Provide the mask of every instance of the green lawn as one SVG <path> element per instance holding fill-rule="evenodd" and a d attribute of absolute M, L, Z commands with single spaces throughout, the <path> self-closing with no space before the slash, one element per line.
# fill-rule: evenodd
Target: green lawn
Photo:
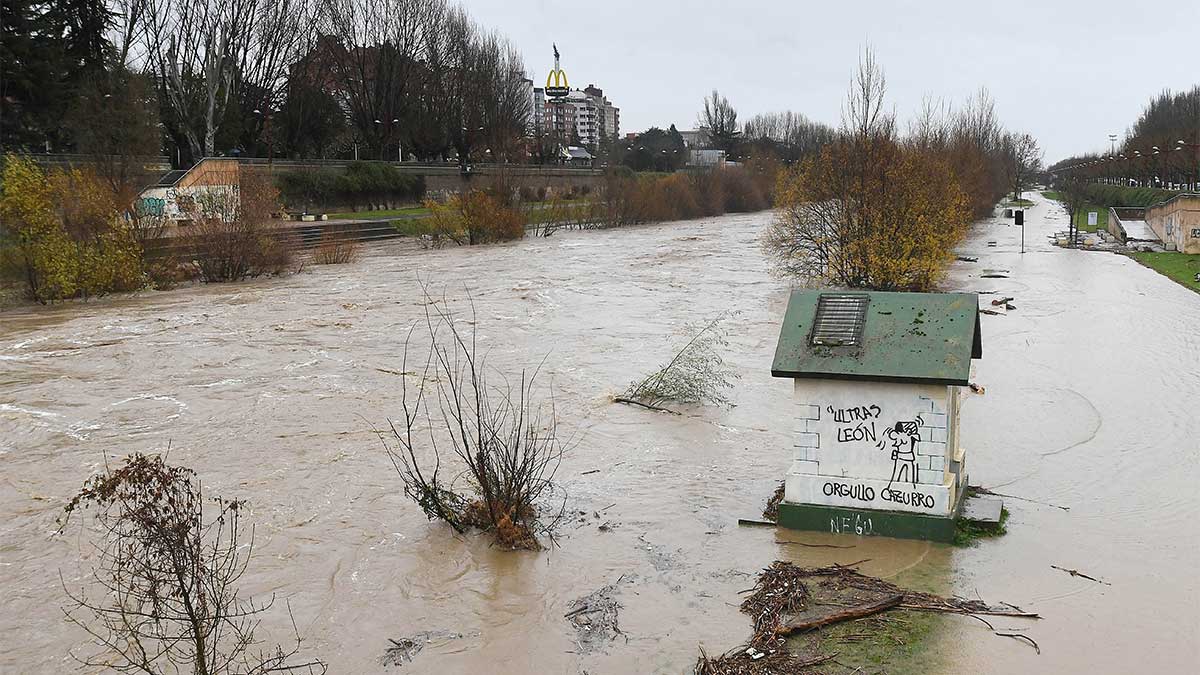
<path fill-rule="evenodd" d="M 1108 208 L 1089 204 L 1082 210 L 1076 213 L 1076 226 L 1079 231 L 1084 232 L 1106 231 L 1108 223 Z M 1093 226 L 1088 226 L 1088 211 L 1097 211 L 1097 225 Z"/>
<path fill-rule="evenodd" d="M 422 206 L 411 206 L 397 209 L 379 210 L 372 210 L 352 212 L 332 213 L 328 214 L 328 219 L 367 219 L 376 218 L 381 219 L 397 217 L 427 215 L 430 211 Z"/>
<path fill-rule="evenodd" d="M 1033 206 L 1035 202 L 1025 199 L 1019 199 L 1017 200 L 1007 200 L 1001 204 L 1004 207 L 1015 207 L 1024 208 Z"/>
<path fill-rule="evenodd" d="M 429 232 L 426 218 L 404 218 L 406 219 L 394 220 L 390 223 L 402 236 L 418 237 Z"/>
<path fill-rule="evenodd" d="M 1200 254 L 1187 254 L 1179 252 L 1141 252 L 1130 254 L 1135 260 L 1194 291 L 1200 292 L 1200 283 L 1196 282 L 1196 274 L 1200 272 Z"/>

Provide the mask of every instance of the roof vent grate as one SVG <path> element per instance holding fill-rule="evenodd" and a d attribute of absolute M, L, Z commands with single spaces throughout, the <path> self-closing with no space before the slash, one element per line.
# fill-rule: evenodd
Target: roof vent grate
<path fill-rule="evenodd" d="M 832 346 L 856 346 L 861 344 L 865 323 L 866 311 L 870 296 L 863 294 L 821 294 L 818 299 L 811 339 L 811 345 Z"/>

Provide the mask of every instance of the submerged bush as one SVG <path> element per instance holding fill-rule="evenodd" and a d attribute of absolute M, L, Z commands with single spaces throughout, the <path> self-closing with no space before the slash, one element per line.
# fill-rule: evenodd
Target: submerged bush
<path fill-rule="evenodd" d="M 311 258 L 313 263 L 325 265 L 336 264 L 345 264 L 353 262 L 358 258 L 361 246 L 360 242 L 349 238 L 345 232 L 330 232 L 326 231 L 322 236 L 320 241 L 313 251 Z"/>
<path fill-rule="evenodd" d="M 281 274 L 290 267 L 293 257 L 289 231 L 271 221 L 272 214 L 278 210 L 278 192 L 266 175 L 242 170 L 238 188 L 231 190 L 211 190 L 197 196 L 192 215 L 193 221 L 182 236 L 185 247 L 191 252 L 198 275 L 205 282 L 235 281 L 268 274 Z"/>
<path fill-rule="evenodd" d="M 468 329 L 446 307 L 446 301 L 425 297 L 425 333 L 429 341 L 421 370 L 402 377 L 400 405 L 404 420 L 392 422 L 381 437 L 407 496 L 417 503 L 430 520 L 442 520 L 461 533 L 472 527 L 491 532 L 500 546 L 509 549 L 540 549 L 537 534 L 550 534 L 563 517 L 565 501 L 553 510 L 545 504 L 559 491 L 554 479 L 564 451 L 557 432 L 558 418 L 552 396 L 541 395 L 538 379 L 540 367 L 509 374 L 497 372 L 487 364 L 487 351 L 477 350 L 476 319 L 472 310 Z M 403 371 L 408 371 L 408 351 L 416 325 L 405 340 Z M 415 388 L 409 385 L 408 375 L 414 375 Z"/>
<path fill-rule="evenodd" d="M 243 525 L 244 501 L 219 499 L 204 493 L 193 470 L 166 464 L 161 456 L 131 455 L 121 466 L 93 476 L 66 506 L 60 522 L 60 535 L 77 512 L 90 511 L 92 524 L 80 530 L 92 539 L 85 556 L 92 568 L 83 577 L 86 587 L 76 590 L 65 588 L 70 601 L 64 609 L 67 619 L 89 633 L 99 650 L 78 658 L 83 665 L 125 672 L 154 673 L 188 672 L 197 675 L 266 675 L 270 673 L 325 673 L 322 661 L 295 662 L 301 640 L 298 635 L 289 649 L 279 646 L 265 649 L 255 635 L 261 618 L 273 601 L 255 601 L 241 593 L 238 585 L 254 554 L 253 532 Z"/>
<path fill-rule="evenodd" d="M 477 190 L 454 195 L 444 202 L 429 200 L 424 203 L 431 213 L 424 221 L 429 235 L 437 239 L 446 239 L 460 245 L 471 245 L 520 239 L 524 236 L 526 220 L 520 209 L 502 203 L 499 199 L 483 191 Z"/>
<path fill-rule="evenodd" d="M 0 197 L 0 263 L 7 275 L 21 279 L 30 298 L 43 304 L 70 298 L 98 296 L 114 291 L 135 290 L 143 284 L 142 251 L 110 188 L 92 172 L 78 169 L 44 171 L 30 158 L 9 155 L 5 158 Z"/>
<path fill-rule="evenodd" d="M 597 219 L 611 226 L 651 222 L 658 222 L 716 216 L 729 212 L 747 212 L 769 208 L 771 204 L 770 188 L 764 187 L 774 180 L 774 167 L 730 167 L 704 172 L 637 176 L 628 171 L 615 170 L 607 174 L 603 192 L 594 203 Z"/>

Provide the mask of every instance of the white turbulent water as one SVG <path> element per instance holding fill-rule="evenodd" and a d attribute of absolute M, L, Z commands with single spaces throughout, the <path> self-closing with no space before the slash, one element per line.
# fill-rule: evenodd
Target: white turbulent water
<path fill-rule="evenodd" d="M 310 654 L 327 660 L 333 673 L 380 672 L 388 639 L 441 630 L 464 637 L 434 641 L 403 668 L 413 672 L 684 672 L 703 646 L 719 652 L 749 636 L 750 623 L 735 607 L 755 572 L 777 558 L 815 565 L 871 558 L 862 570 L 887 577 L 909 569 L 949 577 L 954 591 L 1039 611 L 1047 618 L 1027 627 L 1043 652 L 989 634 L 978 621 L 951 619 L 933 647 L 947 672 L 1176 672 L 1199 662 L 1197 480 L 1200 297 L 1120 256 L 1054 249 L 1043 238 L 1066 222 L 1041 201 L 1029 213 L 1026 255 L 1017 252 L 1020 231 L 999 220 L 978 224 L 964 248 L 981 261 L 956 264 L 945 286 L 1015 295 L 1016 312 L 983 318 L 984 357 L 976 370 L 988 393 L 969 402 L 962 425 L 973 482 L 1070 510 L 1011 500 L 1009 535 L 967 550 L 922 543 L 737 527 L 737 517 L 755 517 L 788 464 L 791 384 L 768 374 L 789 284 L 771 277 L 757 241 L 769 213 L 607 231 L 573 232 L 501 246 L 423 252 L 403 243 L 379 248 L 352 266 L 311 268 L 295 277 L 0 314 L 0 583 L 6 602 L 0 617 L 0 673 L 50 673 L 75 667 L 68 651 L 87 652 L 85 635 L 62 620 L 60 570 L 70 586 L 81 582 L 81 536 L 53 536 L 56 515 L 86 477 L 125 452 L 170 450 L 170 461 L 195 468 L 211 492 L 250 499 L 257 548 L 244 588 L 289 602 Z M 545 359 L 543 374 L 574 444 L 559 472 L 571 509 L 588 515 L 562 528 L 557 547 L 537 553 L 499 552 L 482 536 L 455 536 L 405 500 L 372 428 L 397 415 L 403 335 L 424 314 L 420 280 L 464 312 L 473 296 L 480 339 L 495 367 L 509 372 Z M 614 404 L 609 397 L 668 357 L 679 329 L 725 310 L 737 310 L 728 357 L 739 373 L 731 409 L 698 407 L 677 418 Z M 564 614 L 573 600 L 619 580 L 621 637 L 599 653 L 581 654 Z M 275 611 L 264 621 L 260 638 L 288 638 L 286 612 Z M 787 541 L 853 543 L 853 549 L 806 548 Z M 1070 577 L 1050 565 L 1079 569 L 1112 585 Z M 980 279 L 983 268 L 1011 269 L 1009 279 Z"/>

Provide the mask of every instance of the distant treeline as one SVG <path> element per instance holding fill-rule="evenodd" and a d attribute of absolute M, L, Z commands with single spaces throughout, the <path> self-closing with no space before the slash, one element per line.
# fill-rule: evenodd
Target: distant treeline
<path fill-rule="evenodd" d="M 1065 158 L 1052 165 L 1049 170 L 1061 179 L 1069 177 L 1083 181 L 1173 190 L 1200 190 L 1200 84 L 1186 91 L 1174 93 L 1166 90 L 1150 101 L 1119 143 L 1103 152 L 1086 153 Z"/>
<path fill-rule="evenodd" d="M 185 168 L 204 156 L 228 155 L 396 159 L 399 153 L 424 159 L 444 158 L 449 154 L 500 160 L 524 154 L 523 141 L 532 112 L 523 58 L 504 36 L 476 24 L 461 7 L 444 0 L 4 0 L 0 133 L 4 151 L 166 155 Z"/>

